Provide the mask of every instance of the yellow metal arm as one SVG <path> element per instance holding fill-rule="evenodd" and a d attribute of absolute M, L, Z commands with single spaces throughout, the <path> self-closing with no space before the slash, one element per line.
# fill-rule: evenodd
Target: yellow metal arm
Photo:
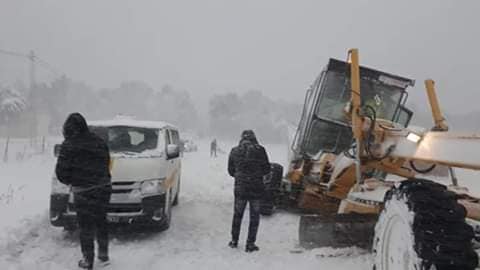
<path fill-rule="evenodd" d="M 350 49 L 349 51 L 351 74 L 350 73 L 351 87 L 351 105 L 352 129 L 353 135 L 356 141 L 356 159 L 355 161 L 356 165 L 356 169 L 355 173 L 356 177 L 356 180 L 358 184 L 362 183 L 361 165 L 361 157 L 363 150 L 363 136 L 362 127 L 363 119 L 360 113 L 361 106 L 360 85 L 360 75 L 359 54 L 358 49 Z"/>
<path fill-rule="evenodd" d="M 349 49 L 350 60 L 351 64 L 350 63 L 351 75 L 351 94 L 352 116 L 352 126 L 353 130 L 352 131 L 355 139 L 362 140 L 363 133 L 361 128 L 362 124 L 362 118 L 360 115 L 361 104 L 360 87 L 360 74 L 359 57 L 359 53 L 358 49 Z"/>
<path fill-rule="evenodd" d="M 435 89 L 435 83 L 433 80 L 429 79 L 425 81 L 425 83 L 426 89 L 430 105 L 435 126 L 431 130 L 438 131 L 448 131 L 448 126 L 445 119 L 442 114 L 441 111 L 437 97 Z"/>

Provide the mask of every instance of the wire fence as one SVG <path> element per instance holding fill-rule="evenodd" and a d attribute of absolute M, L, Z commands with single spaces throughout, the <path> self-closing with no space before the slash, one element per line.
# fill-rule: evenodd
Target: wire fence
<path fill-rule="evenodd" d="M 54 145 L 61 142 L 61 138 L 51 137 L 35 137 L 33 138 L 0 138 L 1 160 L 2 162 L 6 163 L 13 160 L 17 161 L 21 161 L 30 159 L 35 156 L 42 155 L 53 155 L 53 151 Z"/>

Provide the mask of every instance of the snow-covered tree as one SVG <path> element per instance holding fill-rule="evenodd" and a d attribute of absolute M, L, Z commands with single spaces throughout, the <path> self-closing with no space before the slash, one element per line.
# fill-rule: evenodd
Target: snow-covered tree
<path fill-rule="evenodd" d="M 210 126 L 212 135 L 224 138 L 233 139 L 237 139 L 242 130 L 247 129 L 254 129 L 261 140 L 272 142 L 281 142 L 286 140 L 288 134 L 287 129 L 287 125 L 296 125 L 302 108 L 301 104 L 291 103 L 279 100 L 274 100 L 264 95 L 261 91 L 256 90 L 252 90 L 240 95 L 233 93 L 220 94 L 212 97 L 209 104 L 209 114 Z"/>
<path fill-rule="evenodd" d="M 0 87 L 0 118 L 4 123 L 8 124 L 10 120 L 18 116 L 25 111 L 26 107 L 26 102 L 24 97 L 17 91 L 9 87 Z"/>
<path fill-rule="evenodd" d="M 4 154 L 3 158 L 4 162 L 8 162 L 8 148 L 10 139 L 10 135 L 9 128 L 10 130 L 10 125 L 15 118 L 19 117 L 22 112 L 24 112 L 27 106 L 24 97 L 20 93 L 12 88 L 8 87 L 4 87 L 0 86 L 0 121 L 6 126 L 7 132 L 7 138 L 5 146 Z"/>

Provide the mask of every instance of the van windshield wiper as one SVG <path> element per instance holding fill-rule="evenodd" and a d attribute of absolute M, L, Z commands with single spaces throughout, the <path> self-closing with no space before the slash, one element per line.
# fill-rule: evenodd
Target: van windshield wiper
<path fill-rule="evenodd" d="M 128 151 L 113 151 L 111 152 L 116 153 L 130 155 L 136 155 L 140 154 L 138 152 Z"/>

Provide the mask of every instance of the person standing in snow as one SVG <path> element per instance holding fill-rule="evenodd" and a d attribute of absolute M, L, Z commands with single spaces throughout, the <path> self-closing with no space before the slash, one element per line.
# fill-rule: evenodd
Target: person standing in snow
<path fill-rule="evenodd" d="M 108 146 L 101 138 L 89 131 L 86 121 L 82 115 L 78 113 L 73 113 L 68 116 L 63 126 L 63 130 L 64 140 L 61 147 L 56 166 L 56 174 L 59 181 L 67 185 L 71 185 L 74 196 L 74 201 L 80 233 L 80 241 L 83 258 L 78 264 L 80 268 L 87 269 L 92 269 L 94 260 L 94 239 L 96 234 L 98 246 L 98 259 L 101 264 L 105 265 L 109 263 L 108 248 L 108 229 L 106 217 L 106 207 L 110 201 L 111 191 L 111 177 L 109 169 L 110 158 Z"/>
<path fill-rule="evenodd" d="M 232 248 L 237 248 L 243 215 L 248 202 L 250 213 L 250 220 L 246 248 L 246 252 L 251 252 L 260 250 L 255 243 L 260 220 L 260 200 L 264 194 L 265 189 L 263 180 L 264 176 L 270 173 L 270 165 L 268 157 L 264 147 L 259 144 L 253 131 L 251 130 L 244 130 L 241 135 L 241 139 L 239 145 L 233 148 L 230 153 L 228 161 L 228 173 L 235 179 L 234 196 L 234 211 L 231 234 L 232 238 L 228 245 Z"/>
<path fill-rule="evenodd" d="M 217 140 L 215 139 L 211 142 L 210 148 L 211 152 L 210 150 L 211 157 L 217 157 Z"/>

